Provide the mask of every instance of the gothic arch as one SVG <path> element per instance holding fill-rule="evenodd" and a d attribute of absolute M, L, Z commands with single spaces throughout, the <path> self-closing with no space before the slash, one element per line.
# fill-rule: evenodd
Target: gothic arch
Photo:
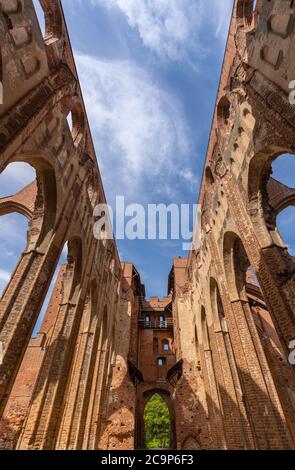
<path fill-rule="evenodd" d="M 176 428 L 175 413 L 174 404 L 173 400 L 169 391 L 162 388 L 153 388 L 143 392 L 137 399 L 136 414 L 136 420 L 135 443 L 135 449 L 145 449 L 145 434 L 144 415 L 144 411 L 147 404 L 154 395 L 157 394 L 164 400 L 169 410 L 170 418 L 170 429 L 171 433 L 170 438 L 170 449 L 176 449 Z"/>
<path fill-rule="evenodd" d="M 224 266 L 229 294 L 232 301 L 240 299 L 246 300 L 245 287 L 245 280 L 246 272 L 250 264 L 248 256 L 240 239 L 234 232 L 226 232 L 224 238 L 223 250 L 224 258 Z"/>
<path fill-rule="evenodd" d="M 82 273 L 82 240 L 78 237 L 72 237 L 68 242 L 68 258 L 67 269 L 64 278 L 64 297 L 70 301 L 76 301 L 78 296 L 81 281 Z"/>
<path fill-rule="evenodd" d="M 277 226 L 277 216 L 282 209 L 286 209 L 287 204 L 294 205 L 294 200 L 295 188 L 291 188 L 275 180 L 271 179 L 273 161 L 287 155 L 294 155 L 289 149 L 276 146 L 266 149 L 253 157 L 250 163 L 248 177 L 248 188 L 249 210 L 256 236 L 263 251 L 263 261 L 273 276 L 277 288 L 280 288 L 280 294 L 286 312 L 289 310 L 288 316 L 292 316 L 290 311 L 294 311 L 294 299 L 293 295 L 295 279 L 295 262 L 282 238 Z"/>
<path fill-rule="evenodd" d="M 258 1 L 260 4 L 260 0 L 238 0 L 237 3 L 236 8 L 236 12 L 238 23 L 242 25 L 243 26 L 249 26 L 252 24 L 253 16 L 256 10 L 258 10 L 259 6 Z"/>
<path fill-rule="evenodd" d="M 62 19 L 60 9 L 55 2 L 49 2 L 46 0 L 40 0 L 40 4 L 42 9 L 44 13 L 45 25 L 45 38 L 44 38 L 46 42 L 60 39 L 62 35 Z"/>
<path fill-rule="evenodd" d="M 47 245 L 54 229 L 56 219 L 57 203 L 57 190 L 55 172 L 51 165 L 41 158 L 33 157 L 24 158 L 20 156 L 4 165 L 0 174 L 6 170 L 11 163 L 23 163 L 28 164 L 33 167 L 36 173 L 36 180 L 13 195 L 0 199 L 0 214 L 4 213 L 18 212 L 30 219 L 28 238 L 28 246 L 31 249 L 38 247 L 42 249 Z"/>
<path fill-rule="evenodd" d="M 284 243 L 279 235 L 276 225 L 276 217 L 279 212 L 290 205 L 294 205 L 295 193 L 292 189 L 271 178 L 272 172 L 272 163 L 277 159 L 287 154 L 293 154 L 287 149 L 273 147 L 271 148 L 266 148 L 254 156 L 250 162 L 248 174 L 248 201 L 251 218 L 258 238 L 262 246 L 265 247 L 275 244 L 279 247 L 284 247 Z"/>

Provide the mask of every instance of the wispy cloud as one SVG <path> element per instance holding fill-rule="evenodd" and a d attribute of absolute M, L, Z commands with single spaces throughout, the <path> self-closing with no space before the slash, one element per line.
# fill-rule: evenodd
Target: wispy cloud
<path fill-rule="evenodd" d="M 202 0 L 203 4 L 207 5 L 207 9 L 206 18 L 213 26 L 216 37 L 222 39 L 227 36 L 233 5 L 234 0 Z"/>
<path fill-rule="evenodd" d="M 13 162 L 7 166 L 5 170 L 1 173 L 0 178 L 0 198 L 8 196 L 13 195 L 18 191 L 30 183 L 36 178 L 36 174 L 34 168 L 27 163 L 19 162 Z"/>
<path fill-rule="evenodd" d="M 27 220 L 24 216 L 14 213 L 0 217 L 0 241 L 5 244 L 5 254 L 11 257 L 11 253 L 15 254 L 14 253 L 14 247 L 18 248 L 20 245 L 22 249 L 24 249 L 26 240 Z"/>
<path fill-rule="evenodd" d="M 0 269 L 0 281 L 8 282 L 10 280 L 11 274 L 8 272 L 4 270 Z"/>
<path fill-rule="evenodd" d="M 140 199 L 144 193 L 148 198 L 151 193 L 155 193 L 177 175 L 180 185 L 190 184 L 193 177 L 190 167 L 189 156 L 191 149 L 191 144 L 189 134 L 180 104 L 175 96 L 163 90 L 154 82 L 149 74 L 140 67 L 130 62 L 122 61 L 103 61 L 77 52 L 76 57 L 81 83 L 95 141 L 99 159 L 105 185 L 109 193 L 123 194 L 127 195 L 138 194 Z"/>
<path fill-rule="evenodd" d="M 156 53 L 159 57 L 175 61 L 186 59 L 193 53 L 201 53 L 204 45 L 207 49 L 207 44 L 204 44 L 202 38 L 202 31 L 209 26 L 213 28 L 216 37 L 224 37 L 227 31 L 233 0 L 120 0 L 90 0 L 92 5 L 98 4 L 110 9 L 117 8 L 125 15 L 129 25 L 137 31 L 144 45 Z"/>

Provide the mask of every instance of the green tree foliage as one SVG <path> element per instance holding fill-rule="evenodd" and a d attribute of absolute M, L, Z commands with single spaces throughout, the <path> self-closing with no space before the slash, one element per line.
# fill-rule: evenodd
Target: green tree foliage
<path fill-rule="evenodd" d="M 144 414 L 146 445 L 147 449 L 153 449 L 157 448 L 164 449 L 170 449 L 170 417 L 169 410 L 165 402 L 159 394 L 155 394 L 149 401 L 146 406 Z"/>

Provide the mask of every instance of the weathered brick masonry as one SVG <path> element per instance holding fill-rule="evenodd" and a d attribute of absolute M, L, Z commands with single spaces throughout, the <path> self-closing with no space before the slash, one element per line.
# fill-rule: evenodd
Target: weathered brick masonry
<path fill-rule="evenodd" d="M 145 447 L 143 412 L 150 398 L 156 391 L 167 402 L 171 419 L 171 448 L 183 449 L 295 449 L 295 370 L 288 361 L 290 341 L 295 339 L 295 264 L 276 227 L 276 217 L 284 208 L 295 204 L 295 191 L 270 178 L 272 161 L 284 153 L 294 153 L 295 107 L 289 101 L 289 83 L 295 79 L 294 43 L 295 39 L 295 6 L 292 0 L 235 0 L 199 198 L 202 213 L 200 247 L 190 251 L 189 259 L 175 259 L 168 280 L 168 296 L 161 300 L 152 296 L 148 301 L 138 272 L 132 263 L 121 263 L 114 241 L 98 241 L 93 236 L 93 208 L 105 198 L 60 0 L 41 0 L 46 26 L 45 38 L 41 34 L 32 0 L 0 0 L 0 39 L 4 104 L 0 106 L 0 173 L 12 162 L 27 162 L 36 169 L 36 181 L 16 194 L 0 199 L 0 215 L 18 211 L 30 220 L 27 245 L 0 301 L 0 337 L 4 350 L 0 373 L 0 449 L 131 449 Z M 60 270 L 41 328 L 36 338 L 31 337 L 61 253 L 67 241 L 68 259 Z"/>

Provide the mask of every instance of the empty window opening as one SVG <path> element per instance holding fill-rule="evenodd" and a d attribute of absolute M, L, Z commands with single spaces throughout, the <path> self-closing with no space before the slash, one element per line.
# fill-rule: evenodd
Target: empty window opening
<path fill-rule="evenodd" d="M 169 343 L 168 341 L 164 341 L 163 344 L 163 349 L 165 352 L 169 352 L 170 348 Z"/>
<path fill-rule="evenodd" d="M 44 12 L 41 6 L 40 1 L 41 0 L 33 0 L 33 2 L 39 25 L 43 39 L 45 36 L 46 29 L 45 24 L 45 19 Z"/>
<path fill-rule="evenodd" d="M 158 358 L 157 361 L 158 366 L 160 367 L 164 367 L 166 362 L 166 359 L 164 358 Z"/>
<path fill-rule="evenodd" d="M 280 236 L 289 252 L 293 256 L 295 256 L 295 235 L 294 231 L 295 215 L 295 209 L 294 211 L 295 201 L 295 188 L 295 155 L 291 154 L 282 154 L 272 162 L 272 171 L 271 178 L 283 186 L 275 186 L 269 181 L 268 191 L 270 198 L 270 203 L 275 206 L 275 209 L 277 213 L 275 224 Z M 280 197 L 281 200 L 276 207 L 276 204 Z M 271 196 L 272 192 L 274 195 L 273 199 Z"/>
<path fill-rule="evenodd" d="M 33 209 L 34 199 L 27 198 L 31 189 L 27 187 L 36 179 L 36 173 L 34 168 L 29 164 L 21 162 L 13 162 L 7 166 L 0 175 L 0 241 L 1 245 L 0 262 L 0 297 L 2 296 L 20 259 L 22 254 L 26 248 L 28 240 L 28 226 L 29 209 L 26 209 L 26 199 L 30 200 L 31 209 Z"/>
<path fill-rule="evenodd" d="M 50 285 L 37 321 L 34 329 L 32 337 L 36 337 L 39 332 L 41 327 L 48 308 L 54 309 L 58 309 L 59 302 L 58 295 L 59 295 L 57 282 L 58 282 L 62 267 L 67 264 L 67 259 L 68 253 L 67 244 L 65 244 L 59 259 L 58 263 L 51 281 Z"/>
<path fill-rule="evenodd" d="M 288 207 L 278 214 L 276 221 L 277 228 L 285 244 L 288 251 L 291 256 L 295 257 L 295 233 L 294 229 L 295 223 L 295 207 L 292 206 Z"/>
<path fill-rule="evenodd" d="M 272 166 L 272 178 L 278 181 L 291 188 L 295 188 L 295 155 L 291 154 L 282 154 L 273 161 Z"/>
<path fill-rule="evenodd" d="M 171 422 L 169 410 L 167 405 L 164 399 L 157 393 L 151 397 L 145 408 L 144 415 L 145 439 L 145 444 L 147 449 L 170 449 L 171 435 Z"/>

